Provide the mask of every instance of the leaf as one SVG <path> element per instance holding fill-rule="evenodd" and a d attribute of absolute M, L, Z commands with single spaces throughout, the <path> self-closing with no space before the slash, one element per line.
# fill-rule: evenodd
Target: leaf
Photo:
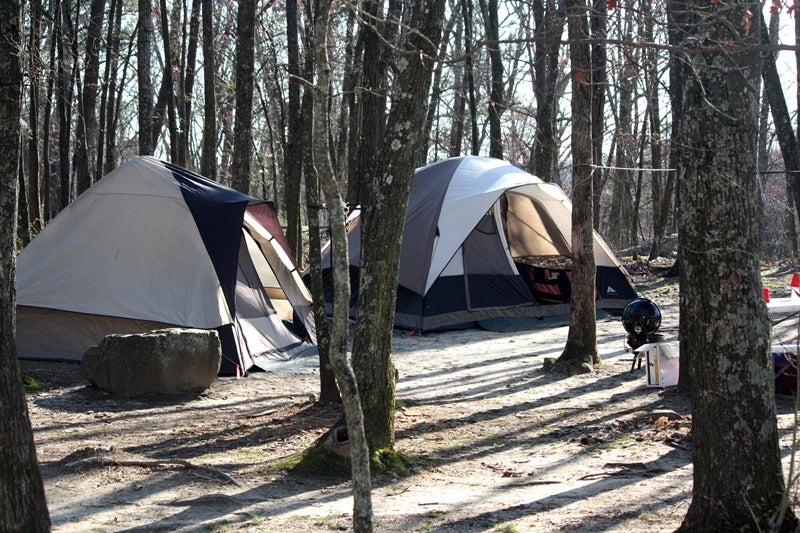
<path fill-rule="evenodd" d="M 752 11 L 746 7 L 745 12 L 743 19 L 740 23 L 744 31 L 745 35 L 748 35 L 750 30 L 751 22 L 753 15 Z"/>

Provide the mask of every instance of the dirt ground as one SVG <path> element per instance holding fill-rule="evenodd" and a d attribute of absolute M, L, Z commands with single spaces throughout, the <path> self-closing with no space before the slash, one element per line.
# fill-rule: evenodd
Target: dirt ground
<path fill-rule="evenodd" d="M 680 523 L 690 502 L 692 482 L 689 400 L 674 388 L 647 387 L 644 368 L 633 368 L 620 319 L 607 317 L 598 322 L 598 341 L 603 363 L 592 375 L 561 379 L 542 372 L 543 359 L 560 355 L 568 332 L 565 320 L 547 323 L 529 331 L 502 333 L 474 330 L 413 336 L 394 334 L 394 361 L 398 369 L 397 449 L 416 461 L 412 473 L 406 477 L 378 476 L 372 482 L 376 531 L 472 532 L 477 531 L 673 531 Z M 112 396 L 85 383 L 78 365 L 22 361 L 23 372 L 41 382 L 42 390 L 28 394 L 29 405 L 54 531 L 218 531 L 345 531 L 351 528 L 352 499 L 348 480 L 336 475 L 308 477 L 275 470 L 273 461 L 304 449 L 340 418 L 338 411 L 316 407 L 318 372 L 300 367 L 291 372 L 256 372 L 245 378 L 221 377 L 203 393 L 127 399 Z M 642 293 L 662 307 L 662 331 L 668 339 L 677 337 L 677 284 L 654 275 L 648 266 L 629 266 Z M 792 399 L 777 397 L 783 452 L 788 466 L 793 418 Z M 764 279 L 776 295 L 788 286 L 786 269 L 779 266 L 766 272 Z M 797 331 L 797 319 L 780 323 L 773 334 L 776 341 L 793 342 Z"/>

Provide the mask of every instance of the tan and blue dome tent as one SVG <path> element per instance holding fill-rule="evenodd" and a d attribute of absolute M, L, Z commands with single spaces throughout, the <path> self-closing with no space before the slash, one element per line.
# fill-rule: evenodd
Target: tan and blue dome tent
<path fill-rule="evenodd" d="M 242 194 L 180 167 L 149 157 L 136 157 L 102 178 L 60 213 L 20 252 L 17 262 L 17 346 L 20 358 L 54 360 L 80 360 L 85 350 L 111 333 L 137 333 L 164 327 L 187 327 L 218 330 L 222 342 L 223 358 L 221 373 L 245 372 L 255 365 L 293 356 L 300 351 L 309 351 L 315 335 L 309 294 L 301 280 L 271 203 Z"/>
<path fill-rule="evenodd" d="M 395 325 L 400 328 L 423 330 L 444 329 L 499 318 L 545 317 L 569 313 L 571 271 L 571 203 L 561 188 L 554 184 L 545 182 L 502 160 L 472 156 L 444 160 L 418 169 L 413 178 L 401 251 Z M 594 234 L 594 252 L 597 269 L 597 308 L 620 314 L 628 302 L 637 296 L 622 265 L 600 235 Z M 349 237 L 353 307 L 357 303 L 360 248 L 360 222 L 357 211 L 351 215 Z M 322 266 L 330 270 L 330 260 L 326 253 Z M 330 281 L 326 281 L 327 301 L 331 301 Z"/>

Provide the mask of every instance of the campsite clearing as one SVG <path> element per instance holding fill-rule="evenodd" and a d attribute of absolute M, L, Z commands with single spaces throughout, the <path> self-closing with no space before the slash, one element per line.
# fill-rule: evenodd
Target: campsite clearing
<path fill-rule="evenodd" d="M 408 477 L 375 476 L 373 497 L 376 531 L 673 531 L 680 523 L 690 501 L 692 481 L 689 402 L 678 390 L 646 387 L 643 368 L 631 370 L 631 356 L 625 349 L 625 333 L 617 318 L 598 321 L 598 341 L 604 364 L 592 375 L 558 379 L 541 371 L 544 357 L 558 357 L 567 334 L 566 322 L 553 321 L 531 331 L 502 333 L 476 330 L 412 336 L 396 333 L 394 361 L 399 370 L 397 428 L 397 448 L 415 459 L 415 469 Z M 273 470 L 273 461 L 305 448 L 339 418 L 339 412 L 312 404 L 318 389 L 318 374 L 258 372 L 244 378 L 221 377 L 203 394 L 122 399 L 86 385 L 76 364 L 20 361 L 25 374 L 41 382 L 41 390 L 27 395 L 54 531 L 325 531 L 350 529 L 352 504 L 349 482 L 338 476 L 305 477 Z M 650 268 L 630 265 L 638 288 L 662 307 L 664 334 L 677 335 L 677 288 L 675 282 L 652 275 Z M 791 399 L 777 398 L 784 456 L 787 461 L 793 417 Z M 796 338 L 797 320 L 788 320 L 774 332 L 783 342 Z M 789 285 L 779 268 L 764 278 L 774 292 Z"/>

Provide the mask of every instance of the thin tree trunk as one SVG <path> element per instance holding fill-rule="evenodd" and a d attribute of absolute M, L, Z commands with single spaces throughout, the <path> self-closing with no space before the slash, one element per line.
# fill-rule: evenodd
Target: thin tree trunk
<path fill-rule="evenodd" d="M 650 130 L 651 164 L 653 168 L 651 180 L 653 211 L 653 236 L 649 259 L 654 260 L 661 255 L 661 244 L 666 228 L 670 213 L 672 196 L 674 191 L 674 181 L 671 176 L 660 170 L 663 164 L 661 133 L 661 107 L 659 103 L 658 55 L 655 50 L 650 49 L 645 52 L 646 62 L 646 68 L 648 111 L 650 118 Z M 654 42 L 654 29 L 655 23 L 653 11 L 652 0 L 645 0 L 643 4 L 645 33 L 645 42 Z"/>
<path fill-rule="evenodd" d="M 619 69 L 619 78 L 617 90 L 617 107 L 614 140 L 616 166 L 621 167 L 610 172 L 613 187 L 608 220 L 603 235 L 612 244 L 621 247 L 637 244 L 638 213 L 635 202 L 635 196 L 638 192 L 633 171 L 628 169 L 633 168 L 633 145 L 635 121 L 632 119 L 634 95 L 634 85 L 636 81 L 636 65 L 638 58 L 633 47 L 623 45 L 620 54 L 622 63 Z M 624 30 L 623 39 L 626 42 L 633 42 L 632 24 L 627 24 Z"/>
<path fill-rule="evenodd" d="M 41 26 L 43 13 L 41 0 L 32 0 L 30 6 L 30 28 L 28 58 L 29 62 L 28 76 L 30 80 L 29 124 L 30 134 L 28 141 L 28 200 L 29 218 L 33 232 L 38 232 L 43 225 L 41 185 L 41 180 L 39 118 L 40 106 L 39 97 L 41 90 L 41 67 L 40 46 L 42 30 Z"/>
<path fill-rule="evenodd" d="M 789 197 L 792 214 L 792 221 L 800 206 L 800 146 L 795 135 L 790 117 L 776 64 L 774 54 L 767 52 L 762 55 L 762 68 L 761 73 L 764 83 L 764 90 L 771 109 L 774 125 L 786 171 L 787 192 Z M 771 42 L 767 26 L 762 13 L 760 19 L 760 43 L 768 46 Z M 793 243 L 792 248 L 796 248 L 796 236 Z"/>
<path fill-rule="evenodd" d="M 349 172 L 350 154 L 349 145 L 350 127 L 353 122 L 350 117 L 355 105 L 355 88 L 360 73 L 355 65 L 357 45 L 356 18 L 354 9 L 347 9 L 347 20 L 345 24 L 344 67 L 345 74 L 342 75 L 342 93 L 339 106 L 340 110 L 336 133 L 336 169 L 339 176 L 347 176 Z M 348 181 L 346 198 L 349 203 L 352 199 L 352 189 Z"/>
<path fill-rule="evenodd" d="M 478 123 L 477 101 L 477 97 L 474 79 L 473 54 L 472 9 L 472 2 L 469 0 L 462 0 L 461 2 L 464 21 L 465 64 L 465 72 L 467 84 L 468 99 L 470 114 L 471 138 L 470 151 L 471 155 L 479 155 L 480 143 Z"/>
<path fill-rule="evenodd" d="M 303 166 L 303 175 L 305 179 L 306 202 L 309 207 L 308 215 L 309 233 L 309 259 L 310 287 L 317 334 L 317 343 L 320 367 L 320 387 L 319 402 L 324 403 L 342 403 L 330 357 L 331 345 L 331 329 L 327 318 L 321 259 L 323 220 L 327 222 L 324 210 L 320 208 L 322 193 L 314 161 L 314 149 L 312 136 L 315 90 L 304 90 L 301 105 L 301 128 L 299 142 L 302 146 Z M 313 54 L 304 58 L 303 77 L 310 82 L 314 80 L 316 67 Z M 315 46 L 313 24 L 307 23 L 305 37 L 307 49 L 313 50 Z M 309 21 L 312 17 L 310 13 L 311 7 L 306 3 L 305 10 Z"/>
<path fill-rule="evenodd" d="M 45 216 L 45 223 L 52 219 L 59 210 L 58 199 L 58 181 L 53 172 L 50 156 L 50 142 L 51 136 L 50 127 L 52 115 L 52 104 L 55 98 L 56 77 L 58 72 L 57 53 L 59 47 L 51 43 L 49 61 L 47 71 L 47 84 L 46 95 L 42 120 L 42 157 L 41 157 L 44 174 Z M 55 39 L 59 39 L 60 31 L 60 8 L 59 1 L 55 0 L 53 4 L 52 15 L 53 19 L 52 28 L 52 34 Z"/>
<path fill-rule="evenodd" d="M 605 95 L 607 79 L 606 67 L 607 57 L 604 40 L 607 32 L 607 0 L 594 0 L 590 15 L 591 37 L 597 42 L 591 45 L 592 85 L 592 104 L 591 108 L 592 118 L 591 122 L 592 132 L 592 160 L 594 165 L 592 199 L 593 227 L 599 230 L 600 214 L 600 197 L 602 192 L 603 176 L 603 170 L 599 167 L 603 166 L 603 152 L 605 121 Z"/>
<path fill-rule="evenodd" d="M 238 0 L 237 26 L 236 63 L 236 81 L 235 85 L 236 99 L 236 110 L 234 122 L 234 141 L 231 183 L 233 188 L 250 195 L 251 179 L 252 127 L 252 114 L 255 29 L 256 0 Z"/>
<path fill-rule="evenodd" d="M 423 131 L 423 140 L 420 145 L 420 154 L 417 160 L 417 166 L 422 166 L 427 162 L 429 147 L 433 125 L 436 119 L 436 115 L 440 98 L 443 92 L 442 81 L 444 66 L 444 61 L 438 60 L 434 71 L 431 95 L 428 103 L 425 123 Z M 438 55 L 439 58 L 444 57 L 447 48 L 449 44 L 449 38 L 452 34 L 453 27 L 455 23 L 460 17 L 458 13 L 453 13 L 448 21 L 447 26 L 444 30 L 444 35 L 440 44 Z M 438 138 L 434 141 L 438 144 Z"/>
<path fill-rule="evenodd" d="M 109 23 L 106 36 L 106 62 L 101 92 L 99 127 L 97 146 L 97 159 L 95 163 L 96 173 L 94 177 L 95 181 L 99 180 L 107 167 L 106 161 L 107 151 L 111 151 L 115 143 L 109 142 L 109 137 L 114 138 L 113 125 L 115 121 L 116 85 L 120 52 L 120 42 L 119 31 L 121 19 L 121 0 L 111 0 L 110 8 Z"/>
<path fill-rule="evenodd" d="M 121 107 L 124 100 L 123 95 L 126 88 L 128 71 L 136 42 L 130 38 L 128 45 L 128 49 L 122 62 L 124 66 L 118 83 L 116 74 L 112 76 L 109 91 L 108 111 L 106 119 L 105 139 L 106 145 L 103 166 L 103 175 L 107 174 L 116 168 L 117 161 L 115 151 L 117 147 L 117 129 L 121 113 Z M 121 27 L 122 11 L 122 2 L 117 3 L 115 40 L 119 41 L 119 32 Z M 115 43 L 114 48 L 119 49 L 119 43 Z"/>
<path fill-rule="evenodd" d="M 175 100 L 175 86 L 173 72 L 174 65 L 170 34 L 168 11 L 167 7 L 166 0 L 160 0 L 160 7 L 161 29 L 164 46 L 164 74 L 162 86 L 162 90 L 166 91 L 164 95 L 166 99 L 165 103 L 168 120 L 169 146 L 170 160 L 179 164 L 178 155 L 178 142 L 177 124 Z"/>
<path fill-rule="evenodd" d="M 448 157 L 456 157 L 461 155 L 464 133 L 466 104 L 465 87 L 467 82 L 463 62 L 459 61 L 452 66 L 454 83 L 453 90 L 454 95 L 453 116 L 449 140 Z M 454 57 L 459 57 L 463 52 L 464 27 L 462 15 L 460 11 L 455 14 L 456 20 L 455 40 L 453 54 Z M 463 2 L 459 4 L 463 9 Z"/>
<path fill-rule="evenodd" d="M 287 0 L 286 5 L 288 71 L 289 72 L 287 114 L 287 135 L 285 164 L 286 202 L 286 237 L 292 250 L 296 257 L 302 257 L 302 240 L 300 198 L 303 175 L 303 168 L 301 156 L 303 149 L 302 142 L 301 95 L 300 74 L 301 74 L 298 25 L 298 0 Z"/>
<path fill-rule="evenodd" d="M 188 40 L 183 87 L 181 94 L 181 106 L 178 151 L 178 163 L 184 167 L 189 165 L 189 145 L 193 106 L 193 94 L 196 75 L 196 54 L 198 45 L 200 18 L 201 0 L 192 0 Z"/>
<path fill-rule="evenodd" d="M 59 152 L 60 207 L 64 208 L 70 203 L 72 190 L 71 183 L 70 142 L 73 108 L 72 104 L 77 70 L 77 42 L 72 17 L 70 0 L 62 0 L 60 16 L 61 22 L 61 37 L 58 41 L 59 53 L 59 85 L 58 94 L 59 136 L 58 144 Z"/>
<path fill-rule="evenodd" d="M 551 370 L 567 374 L 591 372 L 593 365 L 601 364 L 597 349 L 595 288 L 596 270 L 593 247 L 593 174 L 592 169 L 593 155 L 592 132 L 592 67 L 587 39 L 589 34 L 585 0 L 567 0 L 567 13 L 570 47 L 572 98 L 571 108 L 572 116 L 573 195 L 572 216 L 572 276 L 570 310 L 570 323 L 565 348 Z"/>
<path fill-rule="evenodd" d="M 484 15 L 486 32 L 491 75 L 491 89 L 489 99 L 488 117 L 489 121 L 490 139 L 489 156 L 499 159 L 503 159 L 503 148 L 501 122 L 501 115 L 505 109 L 504 86 L 504 68 L 500 48 L 499 37 L 498 0 L 488 0 L 488 6 L 485 0 L 478 0 Z"/>
<path fill-rule="evenodd" d="M 314 165 L 326 197 L 331 230 L 332 261 L 334 281 L 333 321 L 331 334 L 330 361 L 341 393 L 350 447 L 354 504 L 353 509 L 353 528 L 356 533 L 371 532 L 373 528 L 369 452 L 364 431 L 364 419 L 356 377 L 347 354 L 349 338 L 348 321 L 350 292 L 349 287 L 349 264 L 344 203 L 330 157 L 328 107 L 330 80 L 330 69 L 327 52 L 330 0 L 320 0 L 317 5 L 314 33 L 317 81 L 314 102 L 312 134 Z"/>
<path fill-rule="evenodd" d="M 558 66 L 561 37 L 564 25 L 565 11 L 557 7 L 555 1 L 535 0 L 533 6 L 536 25 L 535 34 L 536 38 L 534 57 L 534 93 L 537 104 L 536 132 L 532 157 L 532 172 L 545 181 L 561 184 L 561 180 L 558 171 L 559 132 L 556 124 L 559 92 L 557 88 L 559 72 Z"/>
<path fill-rule="evenodd" d="M 97 105 L 101 40 L 105 8 L 105 0 L 92 0 L 86 40 L 86 57 L 84 65 L 84 82 L 80 100 L 80 111 L 76 129 L 75 152 L 74 163 L 76 178 L 76 194 L 80 194 L 90 186 L 95 178 L 97 154 L 98 130 L 98 125 L 96 109 Z"/>
<path fill-rule="evenodd" d="M 202 142 L 201 174 L 215 181 L 218 180 L 216 152 L 217 144 L 216 107 L 215 87 L 216 81 L 215 57 L 213 43 L 214 36 L 213 25 L 213 0 L 202 0 L 202 27 L 204 86 L 204 124 Z"/>
<path fill-rule="evenodd" d="M 357 167 L 351 167 L 350 179 L 356 192 L 354 199 L 356 203 L 362 204 L 370 194 L 369 187 L 375 168 L 378 146 L 381 141 L 379 134 L 382 128 L 380 123 L 383 119 L 384 110 L 380 108 L 380 93 L 382 84 L 380 62 L 382 47 L 378 24 L 382 13 L 380 0 L 365 0 L 363 9 L 365 13 L 361 29 L 363 45 L 362 86 L 359 91 L 361 123 L 359 127 L 359 139 L 357 151 Z"/>
<path fill-rule="evenodd" d="M 151 60 L 153 33 L 152 6 L 151 0 L 138 0 L 138 12 L 139 16 L 137 46 L 137 55 L 138 67 L 137 71 L 138 89 L 138 119 L 139 155 L 153 155 L 155 144 L 152 132 L 154 116 L 153 85 L 151 70 Z"/>

